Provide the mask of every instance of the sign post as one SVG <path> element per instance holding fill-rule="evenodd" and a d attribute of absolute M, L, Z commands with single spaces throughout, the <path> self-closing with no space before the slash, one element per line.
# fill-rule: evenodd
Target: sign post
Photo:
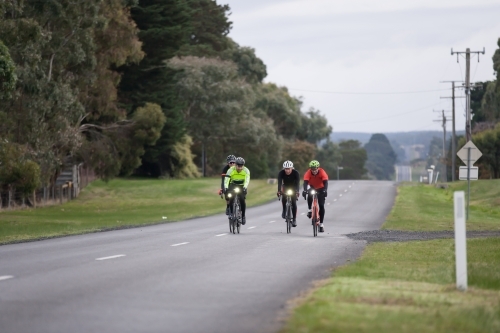
<path fill-rule="evenodd" d="M 468 181 L 467 209 L 466 219 L 468 219 L 469 213 L 470 191 L 470 180 L 478 180 L 478 168 L 472 166 L 482 155 L 478 148 L 474 145 L 472 141 L 468 141 L 457 153 L 457 155 L 466 165 L 466 167 L 460 167 L 459 174 L 459 179 Z"/>
<path fill-rule="evenodd" d="M 454 219 L 456 266 L 456 282 L 457 288 L 464 291 L 467 290 L 467 267 L 466 244 L 466 224 L 464 204 L 464 191 L 454 192 Z"/>
<path fill-rule="evenodd" d="M 337 180 L 339 180 L 339 170 L 342 170 L 343 168 L 344 167 L 337 166 Z"/>

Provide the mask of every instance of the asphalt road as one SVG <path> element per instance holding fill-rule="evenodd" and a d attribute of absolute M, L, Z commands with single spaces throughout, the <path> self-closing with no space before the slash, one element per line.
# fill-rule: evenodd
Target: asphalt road
<path fill-rule="evenodd" d="M 312 286 L 313 281 L 328 277 L 332 268 L 359 257 L 365 245 L 365 241 L 348 239 L 342 234 L 379 229 L 393 205 L 396 189 L 392 182 L 361 181 L 331 181 L 326 206 L 325 232 L 314 239 L 310 222 L 305 215 L 307 205 L 301 197 L 298 214 L 298 227 L 292 229 L 292 234 L 287 234 L 281 215 L 281 203 L 277 201 L 247 210 L 247 223 L 239 235 L 230 235 L 226 215 L 221 215 L 147 227 L 60 238 L 35 242 L 0 246 L 0 332 L 82 332 L 274 332 L 280 329 L 287 307 L 287 302 Z"/>

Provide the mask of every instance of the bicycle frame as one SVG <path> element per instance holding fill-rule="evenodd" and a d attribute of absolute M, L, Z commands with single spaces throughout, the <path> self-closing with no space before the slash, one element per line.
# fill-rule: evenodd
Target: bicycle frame
<path fill-rule="evenodd" d="M 240 197 L 242 190 L 238 187 L 234 187 L 232 191 L 227 194 L 228 198 L 230 199 L 234 197 L 233 202 L 233 207 L 233 212 L 231 217 L 229 220 L 229 226 L 230 230 L 233 234 L 237 232 L 240 233 L 240 228 L 242 221 L 242 215 L 240 201 Z"/>
<path fill-rule="evenodd" d="M 313 200 L 312 201 L 312 214 L 311 219 L 313 227 L 313 234 L 315 238 L 317 235 L 318 230 L 320 222 L 319 206 L 318 201 L 317 195 L 317 191 L 313 189 L 311 189 L 309 193 L 311 193 L 308 195 L 312 195 Z"/>
<path fill-rule="evenodd" d="M 285 194 L 286 198 L 285 213 L 285 220 L 287 224 L 287 233 L 291 233 L 292 221 L 293 217 L 292 212 L 292 198 L 291 200 L 292 195 L 295 195 L 295 192 L 291 190 L 287 190 Z"/>

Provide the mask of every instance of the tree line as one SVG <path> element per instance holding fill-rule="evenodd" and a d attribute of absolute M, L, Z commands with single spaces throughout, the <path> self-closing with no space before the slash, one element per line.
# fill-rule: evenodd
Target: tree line
<path fill-rule="evenodd" d="M 333 172 L 342 160 L 350 161 L 353 177 L 363 177 L 365 159 L 359 144 L 348 143 L 339 146 L 329 141 L 332 128 L 320 111 L 313 108 L 304 111 L 301 99 L 290 94 L 287 88 L 263 81 L 267 74 L 266 66 L 251 47 L 240 46 L 228 36 L 232 26 L 229 7 L 210 0 L 96 0 L 2 1 L 0 8 L 0 184 L 28 193 L 38 186 L 53 184 L 68 158 L 72 163 L 84 163 L 103 179 L 134 174 L 157 177 L 199 177 L 202 165 L 206 175 L 217 175 L 228 154 L 243 155 L 254 177 L 275 176 L 284 159 L 292 159 L 299 170 L 305 170 L 310 160 L 318 158 L 329 172 Z"/>

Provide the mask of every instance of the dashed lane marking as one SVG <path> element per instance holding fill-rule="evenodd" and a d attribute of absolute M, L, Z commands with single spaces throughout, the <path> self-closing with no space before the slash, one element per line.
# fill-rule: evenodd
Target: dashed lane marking
<path fill-rule="evenodd" d="M 121 254 L 120 255 L 116 255 L 105 257 L 97 258 L 94 260 L 100 261 L 104 260 L 113 259 L 126 256 L 127 255 Z"/>
<path fill-rule="evenodd" d="M 269 223 L 273 223 L 277 221 L 272 220 L 274 221 L 270 221 Z"/>
<path fill-rule="evenodd" d="M 182 242 L 184 243 L 180 243 L 171 245 L 173 247 L 184 245 L 189 244 L 189 242 Z"/>
<path fill-rule="evenodd" d="M 336 199 L 334 199 L 334 202 L 338 200 Z"/>
<path fill-rule="evenodd" d="M 222 236 L 227 235 L 227 233 L 224 233 L 216 235 L 216 237 L 218 237 Z"/>
<path fill-rule="evenodd" d="M 13 278 L 14 276 L 7 275 L 5 276 L 0 276 L 0 281 L 7 280 Z"/>
<path fill-rule="evenodd" d="M 249 229 L 253 229 L 257 227 L 253 226 L 251 227 L 247 228 Z"/>

